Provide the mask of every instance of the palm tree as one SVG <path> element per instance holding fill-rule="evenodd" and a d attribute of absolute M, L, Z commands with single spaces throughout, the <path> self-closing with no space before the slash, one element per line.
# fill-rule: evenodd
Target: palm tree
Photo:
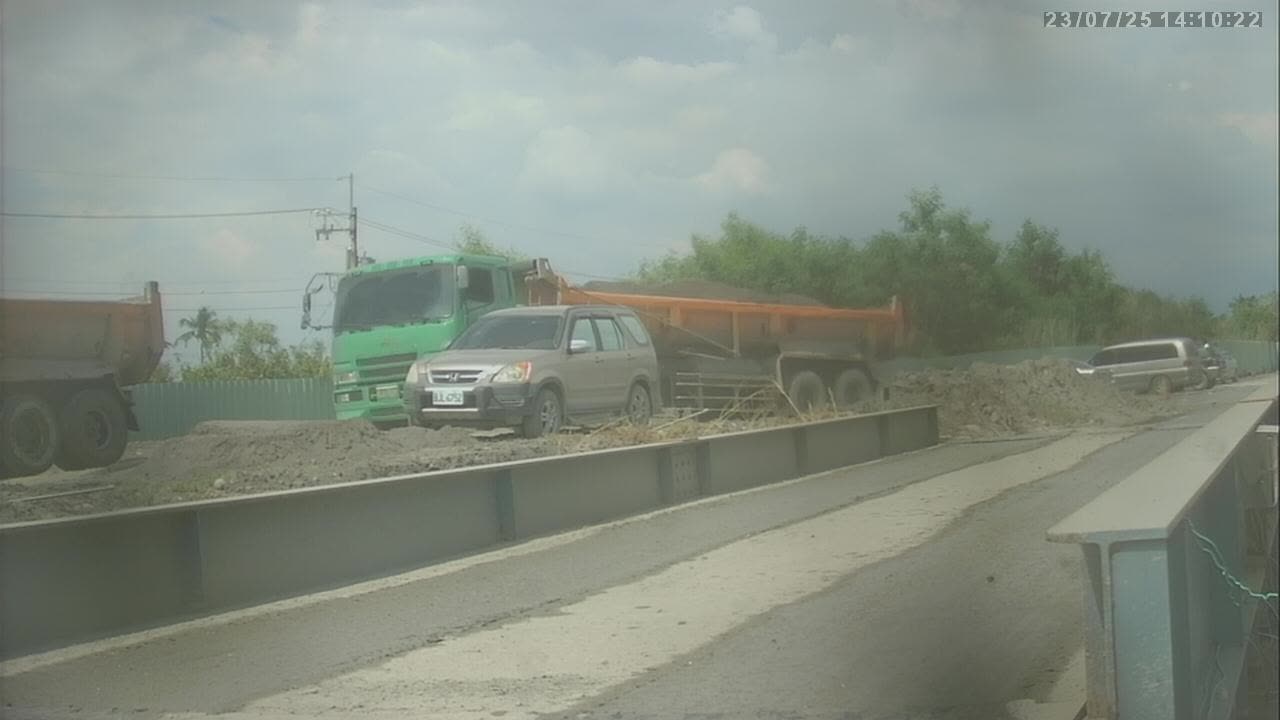
<path fill-rule="evenodd" d="M 194 339 L 199 343 L 200 359 L 201 364 L 205 363 L 208 352 L 220 342 L 224 328 L 223 322 L 218 320 L 215 312 L 207 307 L 200 307 L 193 317 L 179 319 L 180 326 L 188 329 L 176 339 L 185 345 Z"/>

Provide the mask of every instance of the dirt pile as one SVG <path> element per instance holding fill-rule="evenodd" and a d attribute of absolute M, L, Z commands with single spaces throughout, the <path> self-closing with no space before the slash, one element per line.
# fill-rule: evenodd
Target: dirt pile
<path fill-rule="evenodd" d="M 1123 393 L 1107 382 L 1079 375 L 1068 361 L 1046 358 L 1007 366 L 976 364 L 967 370 L 930 370 L 899 374 L 893 382 L 893 405 L 938 404 L 942 434 L 954 437 L 985 437 L 1032 432 L 1053 428 L 1092 426 L 1120 426 L 1140 423 L 1170 414 L 1170 406 L 1161 398 Z"/>
<path fill-rule="evenodd" d="M 783 294 L 777 295 L 733 286 L 713 281 L 690 279 L 661 284 L 646 284 L 635 282 L 617 282 L 595 281 L 584 284 L 581 289 L 589 291 L 621 293 L 704 299 L 711 299 L 772 304 L 824 306 L 822 302 L 811 297 L 795 294 Z"/>

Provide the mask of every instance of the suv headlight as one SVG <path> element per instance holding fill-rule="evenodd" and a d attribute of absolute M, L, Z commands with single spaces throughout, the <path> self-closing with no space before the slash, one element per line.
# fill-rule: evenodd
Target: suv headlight
<path fill-rule="evenodd" d="M 495 373 L 492 379 L 493 383 L 525 383 L 529 382 L 532 375 L 532 363 L 525 361 L 512 364 L 504 367 Z"/>
<path fill-rule="evenodd" d="M 410 366 L 405 379 L 405 385 L 417 385 L 421 377 L 425 375 L 425 368 L 420 367 L 421 363 L 419 362 L 415 362 Z"/>

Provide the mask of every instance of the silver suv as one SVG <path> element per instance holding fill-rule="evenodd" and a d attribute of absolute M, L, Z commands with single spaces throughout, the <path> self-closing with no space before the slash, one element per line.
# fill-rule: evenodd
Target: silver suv
<path fill-rule="evenodd" d="M 1094 372 L 1106 374 L 1121 389 L 1162 394 L 1189 387 L 1198 388 L 1212 386 L 1213 379 L 1206 370 L 1204 359 L 1199 344 L 1188 338 L 1165 338 L 1119 344 L 1106 347 L 1095 354 L 1088 364 Z"/>
<path fill-rule="evenodd" d="M 487 427 L 516 426 L 527 438 L 557 432 L 568 419 L 585 425 L 624 413 L 638 424 L 650 420 L 658 395 L 659 366 L 651 338 L 639 318 L 628 308 L 613 306 L 535 306 L 492 311 L 475 322 L 444 351 L 414 363 L 406 377 L 405 404 L 411 423 L 422 426 L 461 425 Z"/>

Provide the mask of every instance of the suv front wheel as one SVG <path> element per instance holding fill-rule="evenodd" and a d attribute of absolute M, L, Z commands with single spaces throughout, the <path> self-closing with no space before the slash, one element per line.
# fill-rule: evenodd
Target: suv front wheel
<path fill-rule="evenodd" d="M 538 391 L 534 401 L 532 412 L 523 418 L 521 428 L 523 436 L 527 438 L 536 438 L 558 432 L 562 425 L 563 417 L 563 408 L 558 394 L 552 388 L 544 387 Z"/>

